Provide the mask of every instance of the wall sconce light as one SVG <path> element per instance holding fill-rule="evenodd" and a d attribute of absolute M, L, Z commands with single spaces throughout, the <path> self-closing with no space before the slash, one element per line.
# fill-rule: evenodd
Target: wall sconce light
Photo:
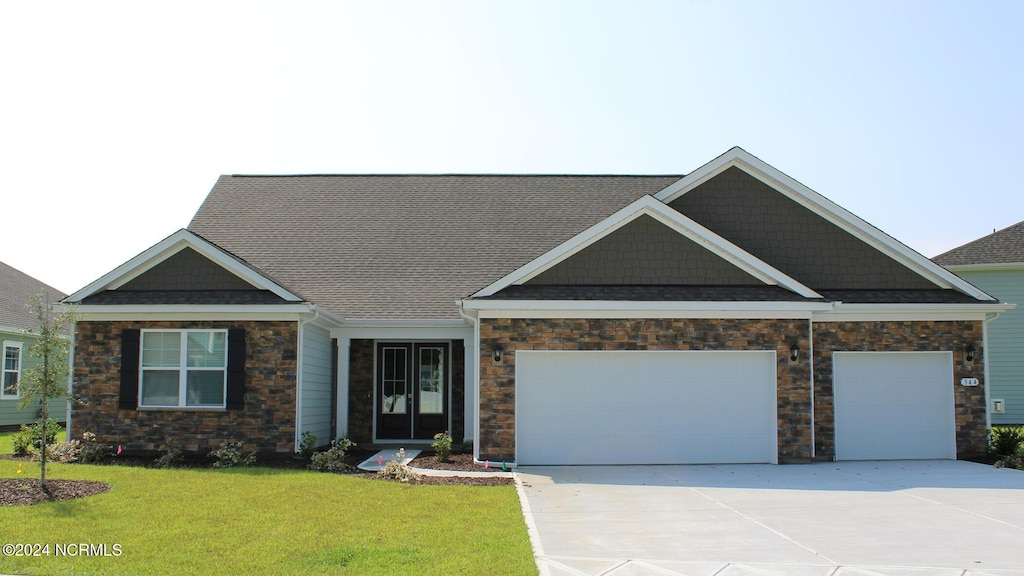
<path fill-rule="evenodd" d="M 790 349 L 790 362 L 796 362 L 799 356 L 800 349 L 797 344 L 793 344 Z"/>
<path fill-rule="evenodd" d="M 965 349 L 965 358 L 967 362 L 974 362 L 976 350 L 973 344 L 968 344 Z"/>
<path fill-rule="evenodd" d="M 499 364 L 502 362 L 502 355 L 504 351 L 503 346 L 499 344 L 494 346 L 493 350 L 493 354 L 492 358 L 494 363 Z"/>

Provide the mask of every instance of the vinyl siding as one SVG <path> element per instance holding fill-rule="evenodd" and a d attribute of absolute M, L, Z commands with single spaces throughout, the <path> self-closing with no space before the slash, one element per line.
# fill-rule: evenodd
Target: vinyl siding
<path fill-rule="evenodd" d="M 21 399 L 0 399 L 0 426 L 7 427 L 33 422 L 38 418 L 39 407 L 38 403 L 34 402 L 22 409 L 17 408 Z M 32 338 L 20 333 L 0 332 L 0 341 L 14 341 L 23 343 L 22 356 L 21 377 L 24 378 L 25 371 L 31 366 L 37 365 L 39 361 L 29 357 L 29 348 L 33 342 Z M 64 423 L 67 415 L 67 399 L 61 399 L 48 402 L 49 413 L 52 418 Z"/>
<path fill-rule="evenodd" d="M 303 335 L 301 390 L 301 432 L 309 431 L 317 436 L 319 446 L 330 442 L 331 418 L 331 338 L 328 330 L 308 324 L 303 327 Z"/>
<path fill-rule="evenodd" d="M 988 324 L 988 340 L 990 397 L 994 399 L 1000 398 L 1005 400 L 1006 410 L 1003 414 L 992 413 L 992 424 L 1024 424 L 1024 269 L 958 272 L 960 276 L 1003 302 L 1017 304 L 1018 308 L 1004 313 Z"/>

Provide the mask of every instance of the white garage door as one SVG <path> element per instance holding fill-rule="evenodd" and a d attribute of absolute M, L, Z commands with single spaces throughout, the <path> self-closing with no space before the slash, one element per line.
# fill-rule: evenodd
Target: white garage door
<path fill-rule="evenodd" d="M 776 360 L 774 351 L 570 351 L 518 351 L 516 357 L 516 455 L 518 464 L 776 463 L 777 459 Z"/>
<path fill-rule="evenodd" d="M 901 352 L 879 353 L 839 352 L 833 354 L 835 407 L 836 457 L 841 460 L 910 459 L 952 459 L 956 457 L 954 418 L 952 356 L 949 352 Z"/>

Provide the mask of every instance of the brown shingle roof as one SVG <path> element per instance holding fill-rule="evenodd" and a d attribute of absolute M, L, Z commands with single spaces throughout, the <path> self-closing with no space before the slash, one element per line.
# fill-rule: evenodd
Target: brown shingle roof
<path fill-rule="evenodd" d="M 681 178 L 677 176 L 367 175 L 335 176 L 221 176 L 188 228 L 330 311 L 346 318 L 458 319 L 454 300 L 472 294 L 646 194 L 653 194 Z"/>
<path fill-rule="evenodd" d="M 949 266 L 983 264 L 1018 263 L 1024 262 L 1024 221 L 1023 221 L 953 249 L 931 259 L 942 266 Z"/>
<path fill-rule="evenodd" d="M 0 326 L 23 329 L 37 328 L 38 321 L 27 305 L 31 295 L 41 292 L 48 293 L 52 302 L 56 302 L 67 295 L 58 290 L 0 261 Z"/>

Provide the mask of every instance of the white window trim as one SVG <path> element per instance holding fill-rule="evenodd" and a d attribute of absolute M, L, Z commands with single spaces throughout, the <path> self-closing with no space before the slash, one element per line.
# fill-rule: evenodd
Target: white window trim
<path fill-rule="evenodd" d="M 0 361 L 0 391 L 0 399 L 20 399 L 21 383 L 23 364 L 23 342 L 17 341 L 8 341 L 4 340 L 2 349 L 3 357 Z M 16 348 L 18 351 L 18 366 L 16 371 L 9 371 L 6 367 L 6 354 L 8 348 Z M 7 372 L 13 372 L 17 374 L 17 392 L 14 394 L 8 394 L 2 384 L 6 379 Z"/>
<path fill-rule="evenodd" d="M 171 409 L 194 410 L 225 410 L 227 397 L 227 362 L 228 330 L 224 329 L 143 329 L 139 341 L 139 373 L 138 408 L 143 409 Z M 187 367 L 187 335 L 196 333 L 224 333 L 225 345 L 225 353 L 224 366 L 219 369 L 223 375 L 223 385 L 222 403 L 218 405 L 187 405 L 187 377 L 189 371 L 215 371 L 209 367 L 193 368 Z M 179 350 L 179 363 L 176 369 L 179 375 L 178 386 L 178 404 L 144 404 L 143 397 L 145 380 L 144 375 L 147 369 L 144 365 L 144 342 L 146 333 L 178 333 L 181 339 Z M 147 370 L 170 370 L 170 367 L 154 367 Z"/>

